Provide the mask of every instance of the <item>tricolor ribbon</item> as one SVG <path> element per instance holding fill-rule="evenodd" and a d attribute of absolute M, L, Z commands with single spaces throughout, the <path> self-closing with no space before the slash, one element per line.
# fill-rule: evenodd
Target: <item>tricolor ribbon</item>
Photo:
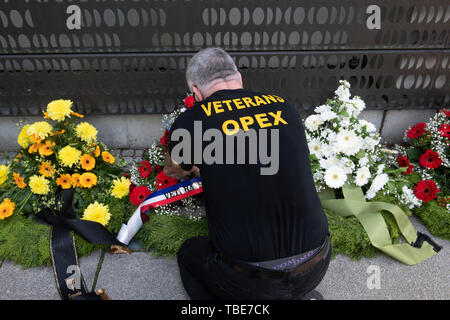
<path fill-rule="evenodd" d="M 158 207 L 166 205 L 200 193 L 203 191 L 201 178 L 195 178 L 193 179 L 187 180 L 166 188 L 157 191 L 149 195 L 140 205 L 129 220 L 127 224 L 123 224 L 116 239 L 127 246 L 132 239 L 145 222 L 150 211 Z"/>

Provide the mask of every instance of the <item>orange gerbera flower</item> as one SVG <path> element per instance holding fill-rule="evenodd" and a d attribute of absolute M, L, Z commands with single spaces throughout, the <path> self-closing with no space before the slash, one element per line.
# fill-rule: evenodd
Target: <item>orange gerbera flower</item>
<path fill-rule="evenodd" d="M 94 152 L 94 156 L 97 157 L 99 157 L 101 152 L 99 145 L 96 145 Z"/>
<path fill-rule="evenodd" d="M 88 172 L 84 173 L 80 176 L 80 185 L 84 188 L 90 188 L 95 185 L 96 185 L 97 181 L 97 177 L 95 174 Z"/>
<path fill-rule="evenodd" d="M 34 135 L 30 135 L 29 138 L 30 142 L 34 144 L 41 144 L 39 143 L 43 140 L 42 139 L 37 137 Z"/>
<path fill-rule="evenodd" d="M 63 174 L 58 178 L 56 180 L 56 184 L 64 189 L 70 189 L 72 186 L 72 179 L 70 174 Z"/>
<path fill-rule="evenodd" d="M 16 184 L 20 189 L 24 189 L 27 185 L 24 181 L 24 178 L 21 177 L 19 173 L 13 173 L 13 177 L 14 181 Z"/>
<path fill-rule="evenodd" d="M 73 174 L 72 175 L 72 183 L 73 187 L 81 187 L 80 180 L 81 175 L 77 173 Z"/>
<path fill-rule="evenodd" d="M 15 203 L 11 201 L 10 200 L 9 198 L 5 198 L 0 205 L 0 220 L 2 220 L 12 215 L 14 211 L 15 207 Z"/>
<path fill-rule="evenodd" d="M 52 148 L 56 145 L 55 144 L 53 141 L 48 140 L 44 142 L 46 143 L 45 144 L 41 144 L 38 150 L 39 150 L 39 154 L 43 156 L 48 156 L 53 154 L 54 152 Z"/>
<path fill-rule="evenodd" d="M 49 178 L 47 177 L 52 177 L 55 173 L 55 169 L 52 165 L 50 161 L 45 161 L 41 163 L 39 167 L 39 173 L 43 176 Z"/>
<path fill-rule="evenodd" d="M 33 144 L 29 147 L 28 152 L 31 154 L 36 153 L 40 147 L 42 145 L 38 143 L 34 143 L 36 144 Z"/>
<path fill-rule="evenodd" d="M 115 161 L 114 155 L 113 157 L 109 152 L 105 151 L 103 152 L 102 153 L 102 157 L 104 161 L 110 164 L 113 164 Z"/>
<path fill-rule="evenodd" d="M 92 170 L 95 166 L 95 160 L 92 156 L 88 154 L 85 154 L 81 156 L 80 161 L 81 167 L 86 170 Z"/>

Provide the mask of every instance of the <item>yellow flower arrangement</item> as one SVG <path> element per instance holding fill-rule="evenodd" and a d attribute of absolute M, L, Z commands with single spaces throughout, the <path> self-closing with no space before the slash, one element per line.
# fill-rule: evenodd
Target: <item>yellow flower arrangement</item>
<path fill-rule="evenodd" d="M 9 198 L 5 198 L 0 205 L 0 220 L 2 220 L 12 215 L 14 211 L 15 207 L 15 203 L 10 200 Z"/>
<path fill-rule="evenodd" d="M 70 117 L 71 112 L 72 102 L 71 100 L 65 100 L 61 99 L 59 100 L 55 100 L 51 102 L 47 105 L 47 114 L 49 118 L 53 120 L 58 122 L 63 121 L 66 117 Z"/>
<path fill-rule="evenodd" d="M 81 168 L 88 171 L 94 169 L 95 165 L 95 160 L 92 156 L 88 154 L 83 154 L 80 159 Z"/>
<path fill-rule="evenodd" d="M 129 190 L 131 183 L 131 181 L 125 177 L 121 177 L 120 179 L 115 179 L 113 182 L 113 186 L 111 191 L 111 195 L 115 197 L 120 199 L 129 194 Z"/>
<path fill-rule="evenodd" d="M 102 153 L 102 157 L 104 161 L 110 164 L 114 164 L 115 160 L 114 156 L 112 156 L 109 152 L 105 151 L 103 152 Z"/>
<path fill-rule="evenodd" d="M 82 122 L 76 126 L 75 130 L 77 137 L 78 137 L 83 141 L 89 143 L 96 142 L 97 138 L 97 133 L 98 133 L 95 127 L 86 122 Z"/>
<path fill-rule="evenodd" d="M 39 142 L 48 137 L 51 133 L 53 129 L 53 128 L 48 122 L 44 121 L 39 121 L 41 122 L 36 122 L 28 127 L 27 131 L 26 132 L 30 140 L 30 141 L 34 143 Z"/>
<path fill-rule="evenodd" d="M 70 189 L 72 186 L 72 179 L 70 174 L 64 174 L 60 175 L 56 180 L 56 185 L 63 187 L 61 188 L 63 189 Z"/>
<path fill-rule="evenodd" d="M 28 124 L 24 126 L 20 132 L 17 140 L 18 144 L 23 148 L 28 148 L 30 141 L 27 131 L 30 126 Z"/>
<path fill-rule="evenodd" d="M 29 185 L 32 192 L 39 195 L 46 195 L 50 191 L 49 180 L 42 176 L 36 175 L 34 175 L 30 177 L 29 181 Z"/>
<path fill-rule="evenodd" d="M 105 227 L 107 225 L 109 221 L 111 216 L 108 206 L 103 204 L 96 201 L 95 202 L 90 204 L 84 211 L 82 219 L 85 220 L 93 221 L 101 224 Z"/>
<path fill-rule="evenodd" d="M 0 165 L 0 185 L 7 181 L 9 172 L 9 167 L 5 165 Z"/>
<path fill-rule="evenodd" d="M 54 152 L 52 148 L 56 145 L 55 144 L 53 141 L 47 140 L 46 139 L 45 143 L 40 145 L 38 149 L 40 155 L 45 156 L 49 156 L 53 154 Z"/>
<path fill-rule="evenodd" d="M 63 166 L 70 167 L 74 165 L 78 164 L 79 160 L 81 156 L 81 152 L 77 149 L 70 146 L 67 146 L 63 148 L 58 152 L 58 157 Z"/>
<path fill-rule="evenodd" d="M 24 182 L 24 178 L 19 175 L 21 174 L 17 173 L 13 173 L 13 179 L 18 188 L 23 189 L 28 185 Z"/>
<path fill-rule="evenodd" d="M 81 187 L 86 188 L 90 188 L 97 184 L 97 177 L 95 174 L 88 172 L 84 173 L 80 176 L 80 183 Z"/>

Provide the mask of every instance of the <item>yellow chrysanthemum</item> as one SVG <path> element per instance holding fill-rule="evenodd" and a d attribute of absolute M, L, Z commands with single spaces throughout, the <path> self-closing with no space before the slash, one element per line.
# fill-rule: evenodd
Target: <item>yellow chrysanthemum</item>
<path fill-rule="evenodd" d="M 102 157 L 104 161 L 110 164 L 113 164 L 115 161 L 114 155 L 113 157 L 109 152 L 105 151 L 103 152 L 102 153 Z"/>
<path fill-rule="evenodd" d="M 61 188 L 63 189 L 70 189 L 72 186 L 72 179 L 70 174 L 64 174 L 60 175 L 56 180 L 56 185 L 63 187 Z"/>
<path fill-rule="evenodd" d="M 97 177 L 95 174 L 88 172 L 84 173 L 80 176 L 80 183 L 81 187 L 86 188 L 90 188 L 95 185 L 97 184 Z"/>
<path fill-rule="evenodd" d="M 55 121 L 63 121 L 66 117 L 70 117 L 71 111 L 72 101 L 70 100 L 65 100 L 61 99 L 59 100 L 55 100 L 51 102 L 47 105 L 47 114 L 49 118 Z"/>
<path fill-rule="evenodd" d="M 2 220 L 12 215 L 14 211 L 15 207 L 15 203 L 11 201 L 10 200 L 9 198 L 5 198 L 0 205 L 0 220 Z"/>
<path fill-rule="evenodd" d="M 96 202 L 90 204 L 84 211 L 82 218 L 83 220 L 87 220 L 97 222 L 105 226 L 107 225 L 110 219 L 111 214 L 110 214 L 108 206 L 101 203 Z"/>
<path fill-rule="evenodd" d="M 54 152 L 52 148 L 56 145 L 55 144 L 53 141 L 48 140 L 44 142 L 46 143 L 40 145 L 38 149 L 40 155 L 44 156 L 48 156 L 53 154 Z"/>
<path fill-rule="evenodd" d="M 44 121 L 39 121 L 41 122 L 36 122 L 28 127 L 27 131 L 26 132 L 29 137 L 31 142 L 36 143 L 34 142 L 39 142 L 44 139 L 48 137 L 51 133 L 53 129 L 53 128 L 49 123 Z"/>
<path fill-rule="evenodd" d="M 77 149 L 70 146 L 67 146 L 63 148 L 58 152 L 58 157 L 60 161 L 64 166 L 68 167 L 72 167 L 72 166 L 77 164 L 79 160 L 81 155 L 81 151 L 77 150 Z"/>
<path fill-rule="evenodd" d="M 39 167 L 39 173 L 43 176 L 48 178 L 53 176 L 55 173 L 55 169 L 50 161 L 45 161 L 41 163 Z"/>
<path fill-rule="evenodd" d="M 97 137 L 97 133 L 98 133 L 95 127 L 86 122 L 81 122 L 83 123 L 78 124 L 75 129 L 76 135 L 83 141 L 89 143 L 96 142 Z"/>
<path fill-rule="evenodd" d="M 85 154 L 81 156 L 80 161 L 81 166 L 83 169 L 88 171 L 93 169 L 95 166 L 95 160 L 92 156 L 88 154 Z"/>
<path fill-rule="evenodd" d="M 8 178 L 9 171 L 9 167 L 5 165 L 0 165 L 0 185 L 2 185 Z"/>
<path fill-rule="evenodd" d="M 45 177 L 36 175 L 32 175 L 34 176 L 30 177 L 29 184 L 30 188 L 33 193 L 41 195 L 45 195 L 50 191 L 49 182 Z"/>
<path fill-rule="evenodd" d="M 119 199 L 127 195 L 128 195 L 131 182 L 130 180 L 125 177 L 121 177 L 120 179 L 115 179 L 113 182 L 113 186 L 111 191 L 111 195 Z"/>
<path fill-rule="evenodd" d="M 20 132 L 17 140 L 18 144 L 23 148 L 28 148 L 28 147 L 30 143 L 30 139 L 27 133 L 27 131 L 30 126 L 31 125 L 25 125 Z"/>
<path fill-rule="evenodd" d="M 21 174 L 17 173 L 13 173 L 13 177 L 14 181 L 16 184 L 20 189 L 24 189 L 27 185 L 24 181 L 24 178 L 19 175 Z"/>
<path fill-rule="evenodd" d="M 75 187 L 81 187 L 80 180 L 81 175 L 77 173 L 73 174 L 72 175 L 72 186 Z"/>

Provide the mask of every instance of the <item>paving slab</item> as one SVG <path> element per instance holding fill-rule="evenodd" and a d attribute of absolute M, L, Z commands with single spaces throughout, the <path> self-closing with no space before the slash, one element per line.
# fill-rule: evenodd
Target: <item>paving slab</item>
<path fill-rule="evenodd" d="M 106 254 L 103 263 L 97 282 L 97 288 L 104 288 L 110 297 L 115 300 L 132 300 L 136 299 L 149 300 L 184 300 L 188 298 L 182 285 L 178 270 L 178 266 L 175 258 L 165 257 L 154 257 L 151 252 L 134 252 L 129 255 L 118 255 Z"/>
<path fill-rule="evenodd" d="M 23 270 L 20 265 L 14 265 L 13 261 L 5 260 L 0 269 L 0 300 L 59 300 L 60 298 L 56 286 L 52 267 L 36 267 Z M 96 251 L 88 257 L 84 257 L 79 260 L 79 264 L 88 289 L 92 287 L 99 259 L 101 254 L 100 251 Z"/>

